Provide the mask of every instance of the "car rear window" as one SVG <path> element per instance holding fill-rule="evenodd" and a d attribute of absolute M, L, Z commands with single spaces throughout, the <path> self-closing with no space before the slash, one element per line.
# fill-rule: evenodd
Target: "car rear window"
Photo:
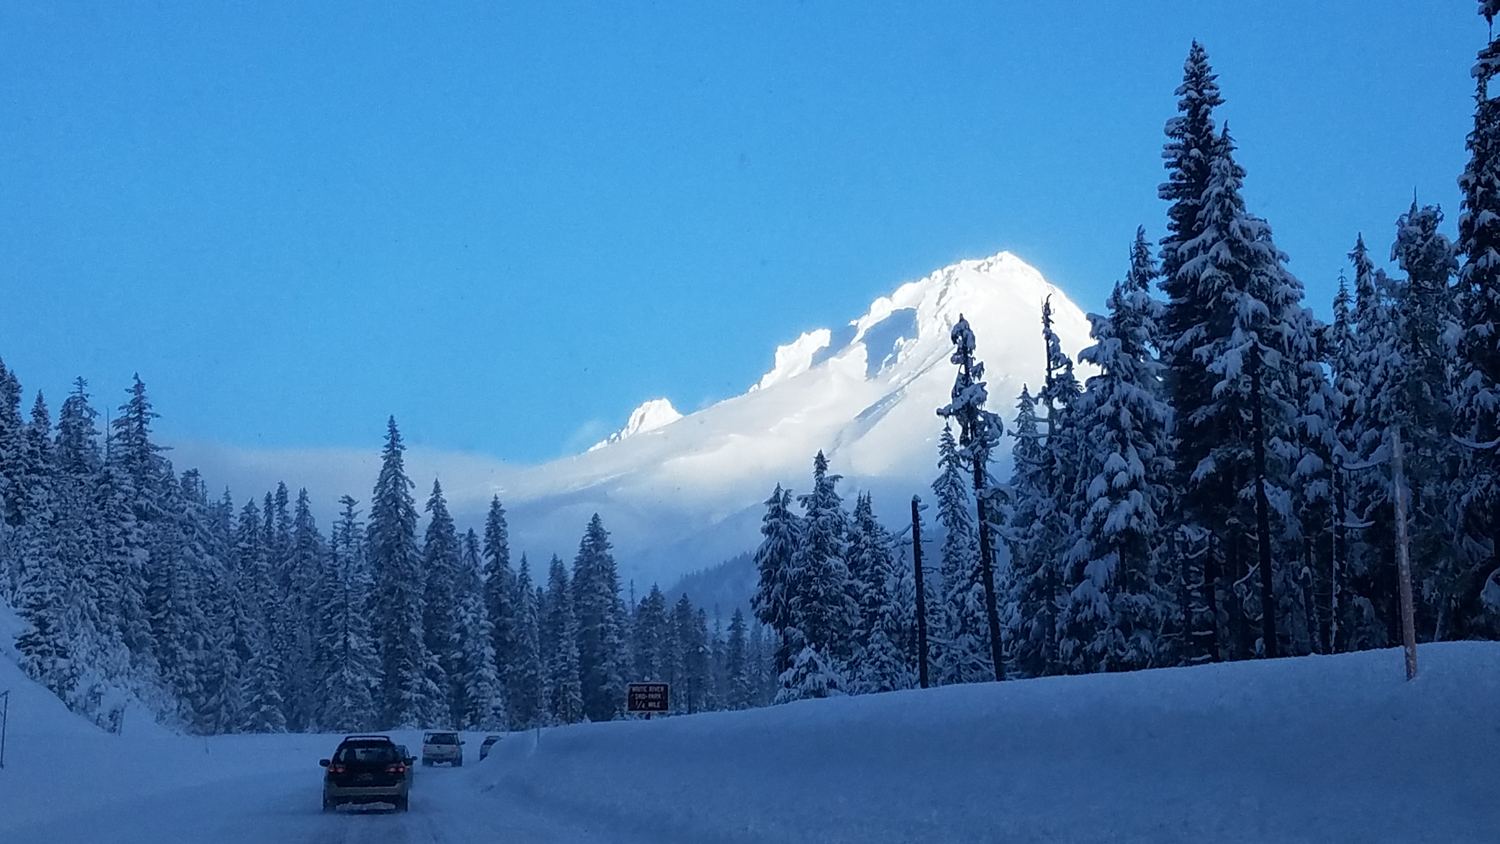
<path fill-rule="evenodd" d="M 426 743 L 431 744 L 457 744 L 457 736 L 454 734 L 431 734 L 426 739 Z"/>
<path fill-rule="evenodd" d="M 397 753 L 395 747 L 389 744 L 355 744 L 341 746 L 336 753 L 335 761 L 345 764 L 376 764 L 391 763 L 397 760 Z"/>

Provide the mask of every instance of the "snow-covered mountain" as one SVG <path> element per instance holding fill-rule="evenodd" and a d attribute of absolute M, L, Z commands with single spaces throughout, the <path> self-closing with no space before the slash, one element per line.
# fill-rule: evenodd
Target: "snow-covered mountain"
<path fill-rule="evenodd" d="M 877 513 L 894 527 L 906 520 L 913 493 L 928 498 L 942 422 L 934 410 L 948 402 L 952 383 L 950 328 L 962 313 L 972 325 L 986 370 L 992 408 L 1010 421 L 1023 382 L 1038 387 L 1045 358 L 1039 323 L 1042 303 L 1051 296 L 1057 330 L 1069 354 L 1089 343 L 1086 317 L 1065 295 L 1019 258 L 1006 251 L 988 258 L 961 262 L 900 286 L 842 327 L 809 331 L 775 350 L 773 367 L 743 394 L 683 416 L 664 398 L 652 398 L 633 411 L 623 428 L 584 453 L 536 466 L 515 466 L 490 457 L 414 447 L 407 452 L 407 468 L 424 498 L 434 476 L 440 478 L 459 526 L 479 527 L 491 496 L 498 493 L 508 510 L 514 554 L 528 553 L 535 574 L 554 552 L 570 561 L 589 517 L 597 511 L 612 534 L 623 579 L 645 590 L 652 581 L 668 587 L 683 575 L 755 549 L 764 501 L 776 483 L 807 492 L 814 453 L 824 450 L 848 500 L 856 489 L 872 491 Z M 341 494 L 369 489 L 380 469 L 378 450 L 244 451 L 174 441 L 173 462 L 198 468 L 238 490 L 269 490 L 280 479 L 309 487 L 315 500 L 332 502 Z"/>
<path fill-rule="evenodd" d="M 961 313 L 971 322 L 986 369 L 992 407 L 1009 418 L 1022 383 L 1039 384 L 1044 357 L 1039 318 L 1043 301 L 1051 296 L 1058 333 L 1072 354 L 1088 343 L 1085 314 L 1020 258 L 1005 251 L 987 259 L 964 261 L 902 286 L 843 327 L 810 331 L 776 350 L 774 367 L 744 394 L 684 416 L 660 398 L 640 405 L 623 430 L 583 454 L 538 466 L 505 471 L 492 490 L 457 490 L 444 481 L 452 496 L 499 493 L 510 509 L 513 544 L 535 557 L 555 551 L 568 556 L 591 513 L 600 512 L 614 536 L 623 577 L 666 585 L 681 575 L 756 547 L 762 502 L 777 483 L 805 492 L 815 452 L 824 450 L 834 471 L 846 476 L 842 490 L 872 489 L 878 510 L 895 522 L 914 494 L 925 494 L 935 470 L 936 441 L 943 425 L 934 409 L 947 403 L 954 376 L 949 331 Z"/>

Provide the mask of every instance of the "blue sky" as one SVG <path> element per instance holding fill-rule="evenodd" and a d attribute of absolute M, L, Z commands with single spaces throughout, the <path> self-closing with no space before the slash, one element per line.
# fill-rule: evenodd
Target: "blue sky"
<path fill-rule="evenodd" d="M 1455 218 L 1473 95 L 1468 70 L 1487 33 L 1471 2 L 1242 2 L 906 3 L 17 3 L 0 6 L 0 358 L 57 405 L 76 374 L 89 378 L 99 406 L 116 407 L 137 370 L 158 404 L 162 437 L 254 448 L 377 447 L 392 412 L 412 443 L 529 463 L 550 459 L 600 439 L 643 400 L 664 395 L 686 412 L 741 392 L 771 365 L 775 345 L 858 316 L 872 299 L 950 262 L 1011 249 L 1090 310 L 1100 308 L 1138 223 L 1162 235 L 1160 143 L 1190 40 L 1202 39 L 1220 76 L 1252 211 L 1267 218 L 1322 314 L 1358 230 L 1382 258 L 1413 190 Z"/>

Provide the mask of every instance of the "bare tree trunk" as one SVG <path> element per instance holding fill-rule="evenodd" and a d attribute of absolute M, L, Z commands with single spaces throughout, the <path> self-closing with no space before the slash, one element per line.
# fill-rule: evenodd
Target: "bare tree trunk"
<path fill-rule="evenodd" d="M 1414 612 L 1410 566 L 1409 539 L 1407 525 L 1406 483 L 1404 469 L 1403 449 L 1399 427 L 1392 426 L 1392 462 L 1395 491 L 1395 510 L 1398 544 L 1398 571 L 1401 621 L 1407 680 L 1415 678 L 1417 670 Z"/>
<path fill-rule="evenodd" d="M 1280 654 L 1277 631 L 1269 517 L 1269 504 L 1265 489 L 1266 466 L 1264 417 L 1262 395 L 1262 362 L 1258 353 L 1252 355 L 1251 368 L 1252 416 L 1256 480 L 1256 513 L 1261 589 L 1263 654 L 1268 658 L 1278 658 Z"/>
<path fill-rule="evenodd" d="M 917 618 L 917 643 L 920 687 L 924 689 L 929 688 L 928 649 L 928 637 L 924 580 L 922 557 L 919 510 L 920 502 L 918 496 L 913 496 L 911 504 L 912 521 L 914 574 L 916 594 L 915 598 Z"/>

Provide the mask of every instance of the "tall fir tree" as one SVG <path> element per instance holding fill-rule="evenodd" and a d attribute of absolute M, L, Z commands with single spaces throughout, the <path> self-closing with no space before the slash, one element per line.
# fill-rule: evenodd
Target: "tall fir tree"
<path fill-rule="evenodd" d="M 1197 275 L 1183 270 L 1187 259 L 1182 249 L 1202 235 L 1201 210 L 1219 140 L 1213 110 L 1224 102 L 1204 48 L 1194 40 L 1184 67 L 1183 83 L 1176 89 L 1178 114 L 1166 122 L 1163 157 L 1169 178 L 1157 189 L 1160 198 L 1169 202 L 1167 228 L 1159 253 L 1161 265 L 1160 287 L 1166 296 L 1160 343 L 1167 393 L 1174 412 L 1175 477 L 1172 487 L 1176 496 L 1169 509 L 1182 603 L 1183 657 L 1192 663 L 1219 658 L 1216 582 L 1218 575 L 1217 545 L 1207 541 L 1201 522 L 1205 510 L 1222 510 L 1222 500 L 1202 508 L 1194 506 L 1196 498 L 1184 495 L 1215 438 L 1211 432 L 1202 430 L 1195 417 L 1211 402 L 1213 380 L 1194 356 L 1196 327 L 1206 322 L 1212 298 L 1199 289 Z"/>
<path fill-rule="evenodd" d="M 576 723 L 585 717 L 580 674 L 580 656 L 578 644 L 578 628 L 573 606 L 573 592 L 566 567 L 555 554 L 550 561 L 548 583 L 542 604 L 545 610 L 540 626 L 541 650 L 545 656 L 545 705 L 548 721 L 561 724 Z"/>
<path fill-rule="evenodd" d="M 404 445 L 393 417 L 388 420 L 387 440 L 382 453 L 382 466 L 372 496 L 368 530 L 369 555 L 375 576 L 376 590 L 374 617 L 379 634 L 382 681 L 380 700 L 380 721 L 386 728 L 426 726 L 443 694 L 433 682 L 427 669 L 432 657 L 424 642 L 422 556 L 416 544 L 417 513 L 411 491 L 413 485 L 404 471 Z"/>
<path fill-rule="evenodd" d="M 505 511 L 498 496 L 493 496 L 487 513 L 484 528 L 484 597 L 491 625 L 492 644 L 496 657 L 498 676 L 512 699 L 518 692 L 510 678 L 510 667 L 517 657 L 514 653 L 516 614 L 514 602 L 516 591 L 510 559 L 509 534 Z"/>
<path fill-rule="evenodd" d="M 508 709 L 504 689 L 497 672 L 491 624 L 485 605 L 483 586 L 480 574 L 481 560 L 480 542 L 476 533 L 470 529 L 463 537 L 455 580 L 456 636 L 454 662 L 454 720 L 465 728 L 491 730 L 504 728 L 508 722 Z"/>
<path fill-rule="evenodd" d="M 544 668 L 540 639 L 540 609 L 527 558 L 523 553 L 516 575 L 511 603 L 514 609 L 513 645 L 506 692 L 510 722 L 513 728 L 524 728 L 537 724 L 542 715 Z"/>
<path fill-rule="evenodd" d="M 423 542 L 423 628 L 426 650 L 430 657 L 424 669 L 430 681 L 443 694 L 427 715 L 427 723 L 461 726 L 464 710 L 459 624 L 457 615 L 458 603 L 456 583 L 460 560 L 459 540 L 439 482 L 435 478 L 430 497 L 425 506 L 429 519 Z"/>
<path fill-rule="evenodd" d="M 1453 608 L 1453 636 L 1500 636 L 1500 100 L 1489 95 L 1488 85 L 1500 67 L 1500 39 L 1492 38 L 1479 53 L 1473 73 L 1477 83 L 1474 123 L 1466 143 L 1471 158 L 1458 182 L 1464 196 L 1456 247 L 1463 260 L 1457 275 L 1456 305 L 1459 333 L 1455 400 L 1456 434 L 1465 447 L 1460 450 L 1460 472 L 1466 482 L 1457 488 L 1450 519 L 1459 531 L 1464 557 Z M 1484 1 L 1479 12 L 1492 22 L 1497 4 Z"/>
<path fill-rule="evenodd" d="M 939 475 L 932 485 L 943 535 L 940 553 L 942 592 L 932 628 L 937 683 L 942 684 L 977 682 L 993 678 L 984 608 L 977 538 L 970 480 L 951 429 L 945 426 L 939 440 Z"/>
<path fill-rule="evenodd" d="M 791 667 L 794 654 L 793 631 L 794 624 L 792 571 L 793 559 L 801 540 L 802 522 L 791 509 L 791 492 L 778 484 L 765 504 L 766 512 L 762 519 L 761 532 L 763 539 L 754 556 L 758 576 L 757 589 L 751 601 L 757 620 L 769 627 L 775 638 L 773 661 L 778 674 Z"/>
<path fill-rule="evenodd" d="M 1064 558 L 1071 571 L 1068 582 L 1074 584 L 1062 611 L 1060 656 L 1065 670 L 1075 673 L 1144 668 L 1158 664 L 1159 639 L 1172 609 L 1156 578 L 1162 526 L 1172 469 L 1168 431 L 1170 412 L 1161 387 L 1160 366 L 1152 351 L 1162 307 L 1149 293 L 1155 270 L 1142 227 L 1132 248 L 1130 273 L 1112 289 L 1107 316 L 1089 314 L 1094 345 L 1080 352 L 1080 360 L 1096 365 L 1100 373 L 1090 378 L 1076 406 L 1083 461 L 1074 489 L 1080 529 Z"/>
<path fill-rule="evenodd" d="M 573 605 L 577 626 L 578 661 L 584 714 L 591 721 L 610 721 L 624 710 L 624 609 L 619 597 L 620 585 L 608 533 L 596 513 L 587 526 L 574 562 L 572 587 Z"/>

